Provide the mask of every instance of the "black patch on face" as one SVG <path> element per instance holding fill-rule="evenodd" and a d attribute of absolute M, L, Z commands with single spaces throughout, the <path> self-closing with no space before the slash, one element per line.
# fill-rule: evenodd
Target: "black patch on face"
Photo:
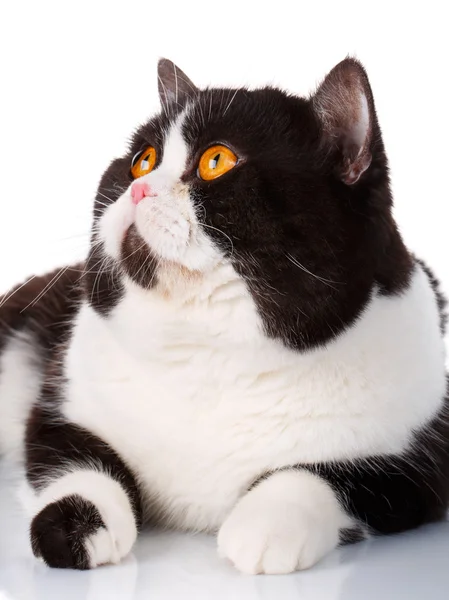
<path fill-rule="evenodd" d="M 156 284 L 157 278 L 157 261 L 154 257 L 142 238 L 138 233 L 135 225 L 132 225 L 125 235 L 122 245 L 122 266 L 132 280 L 145 289 L 150 289 Z"/>
<path fill-rule="evenodd" d="M 94 534 L 105 525 L 96 506 L 78 495 L 71 495 L 48 505 L 33 519 L 30 530 L 31 543 L 33 552 L 36 557 L 41 557 L 49 567 L 58 568 L 67 568 L 84 570 L 90 568 L 88 551 L 85 544 L 88 537 Z"/>
<path fill-rule="evenodd" d="M 131 162 L 136 150 L 134 153 L 129 152 L 127 156 L 114 160 L 103 175 L 98 188 L 94 204 L 94 209 L 93 213 L 94 219 L 94 230 L 97 223 L 97 221 L 107 207 L 115 202 L 129 186 L 133 179 L 131 173 Z M 93 235 L 92 242 L 94 244 L 96 239 Z M 142 146 L 139 150 L 142 150 L 146 147 Z"/>

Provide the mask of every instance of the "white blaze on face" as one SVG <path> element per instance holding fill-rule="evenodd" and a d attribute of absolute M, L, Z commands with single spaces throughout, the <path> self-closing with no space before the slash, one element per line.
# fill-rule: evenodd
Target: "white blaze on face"
<path fill-rule="evenodd" d="M 221 254 L 212 241 L 204 232 L 198 222 L 188 185 L 182 182 L 181 178 L 186 168 L 189 150 L 182 134 L 182 127 L 187 111 L 184 111 L 171 126 L 165 137 L 162 160 L 159 166 L 139 180 L 148 184 L 153 195 L 145 198 L 135 206 L 131 199 L 131 185 L 116 202 L 107 208 L 100 219 L 99 228 L 99 235 L 109 256 L 117 260 L 121 259 L 121 248 L 124 235 L 131 225 L 135 224 L 138 232 L 156 258 L 177 263 L 192 270 L 203 271 L 213 266 L 221 258 Z"/>
<path fill-rule="evenodd" d="M 162 191 L 165 186 L 172 186 L 179 182 L 185 170 L 188 156 L 188 147 L 182 135 L 182 126 L 187 112 L 184 111 L 170 128 L 165 139 L 163 151 L 163 158 L 159 167 L 149 174 L 143 177 L 141 181 L 146 181 L 153 186 L 156 192 Z"/>

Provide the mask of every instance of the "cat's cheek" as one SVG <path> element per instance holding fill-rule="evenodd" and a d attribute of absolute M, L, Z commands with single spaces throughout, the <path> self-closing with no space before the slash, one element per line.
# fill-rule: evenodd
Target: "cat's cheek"
<path fill-rule="evenodd" d="M 222 263 L 224 259 L 224 255 L 218 247 L 199 227 L 193 229 L 187 250 L 182 260 L 182 265 L 189 269 L 194 271 L 205 272 L 214 268 L 218 263 Z"/>
<path fill-rule="evenodd" d="M 99 233 L 99 239 L 103 242 L 105 251 L 110 257 L 117 260 L 120 259 L 122 242 L 125 235 L 130 226 L 134 223 L 136 210 L 136 206 L 131 201 L 129 195 L 123 195 L 113 204 L 108 207 L 100 218 L 98 229 Z"/>

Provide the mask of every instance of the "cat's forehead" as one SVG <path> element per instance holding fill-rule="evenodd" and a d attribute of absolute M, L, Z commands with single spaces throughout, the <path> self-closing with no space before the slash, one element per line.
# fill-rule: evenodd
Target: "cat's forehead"
<path fill-rule="evenodd" d="M 306 103 L 304 99 L 290 96 L 279 90 L 272 88 L 266 88 L 251 91 L 243 88 L 211 88 L 201 91 L 184 106 L 168 106 L 138 130 L 134 138 L 133 145 L 137 147 L 145 143 L 153 144 L 163 148 L 170 132 L 175 125 L 179 128 L 182 136 L 189 147 L 197 148 L 215 141 L 228 141 L 243 144 L 250 141 L 255 143 L 290 135 L 292 121 L 298 118 Z"/>

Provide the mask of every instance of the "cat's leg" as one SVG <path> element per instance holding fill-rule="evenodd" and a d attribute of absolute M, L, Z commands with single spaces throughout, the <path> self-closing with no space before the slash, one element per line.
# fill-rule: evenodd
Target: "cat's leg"
<path fill-rule="evenodd" d="M 218 547 L 220 555 L 229 559 L 240 571 L 251 574 L 262 573 L 272 574 L 289 573 L 296 570 L 309 568 L 339 544 L 340 533 L 353 526 L 353 519 L 347 514 L 333 489 L 326 480 L 306 470 L 293 469 L 274 473 L 263 479 L 241 498 L 221 528 L 218 535 Z"/>
<path fill-rule="evenodd" d="M 391 534 L 415 528 L 427 523 L 445 519 L 449 505 L 449 426 L 445 410 L 415 436 L 407 452 L 350 461 L 299 466 L 269 474 L 241 498 L 220 529 L 218 537 L 219 553 L 232 561 L 239 570 L 250 573 L 284 573 L 310 567 L 341 542 L 356 541 L 370 534 Z"/>
<path fill-rule="evenodd" d="M 26 453 L 27 463 L 27 478 L 31 493 L 29 508 L 32 518 L 30 533 L 33 552 L 51 567 L 87 569 L 108 563 L 116 563 L 129 553 L 136 539 L 142 516 L 140 496 L 134 475 L 119 456 L 109 445 L 80 427 L 65 421 L 37 406 L 33 411 L 28 425 Z"/>

